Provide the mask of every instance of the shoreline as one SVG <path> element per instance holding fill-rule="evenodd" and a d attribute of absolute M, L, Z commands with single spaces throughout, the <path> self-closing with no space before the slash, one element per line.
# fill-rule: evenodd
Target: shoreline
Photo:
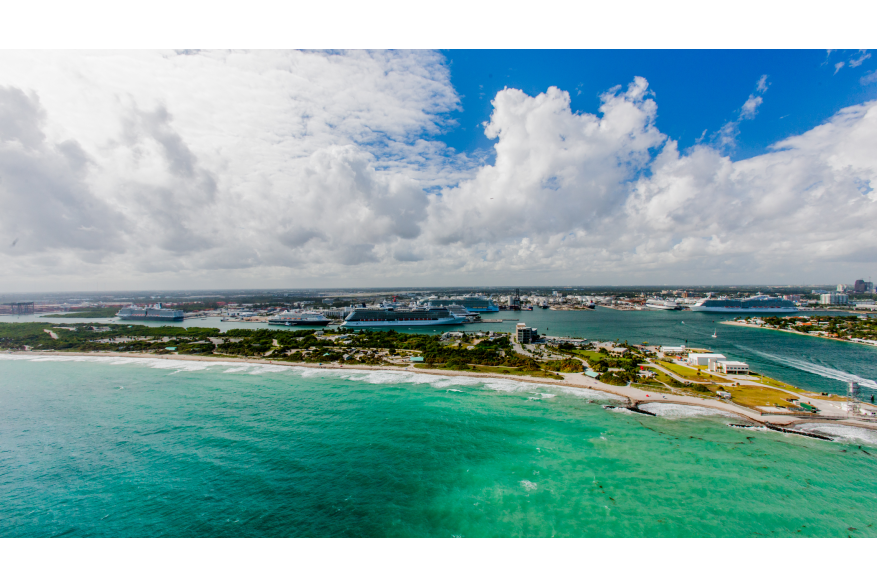
<path fill-rule="evenodd" d="M 771 331 L 802 335 L 824 340 L 852 343 L 872 348 L 877 348 L 877 345 L 840 338 L 827 337 L 789 329 L 769 328 L 760 325 L 737 322 L 738 321 L 724 321 L 719 324 L 753 328 Z"/>
<path fill-rule="evenodd" d="M 627 400 L 630 408 L 646 403 L 665 403 L 714 409 L 741 418 L 757 425 L 766 425 L 789 429 L 796 424 L 830 422 L 847 426 L 877 430 L 877 422 L 869 422 L 850 420 L 823 419 L 816 417 L 803 418 L 785 414 L 770 415 L 762 413 L 717 399 L 695 398 L 664 392 L 651 392 L 629 386 L 625 387 L 610 385 L 588 377 L 581 373 L 563 373 L 564 380 L 545 380 L 541 378 L 490 373 L 479 373 L 409 367 L 386 366 L 298 363 L 267 359 L 232 357 L 177 355 L 155 355 L 147 353 L 103 352 L 63 352 L 17 351 L 9 354 L 36 358 L 49 356 L 66 357 L 76 356 L 87 357 L 130 358 L 222 363 L 234 363 L 296 367 L 315 369 L 360 371 L 393 371 L 403 373 L 420 373 L 439 376 L 487 379 L 502 379 L 540 385 L 584 389 L 610 394 Z"/>

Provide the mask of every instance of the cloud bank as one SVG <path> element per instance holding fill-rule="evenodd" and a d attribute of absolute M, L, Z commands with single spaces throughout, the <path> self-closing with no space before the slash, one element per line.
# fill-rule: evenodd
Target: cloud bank
<path fill-rule="evenodd" d="M 777 143 L 766 154 L 737 162 L 728 157 L 742 120 L 753 120 L 769 86 L 764 76 L 719 141 L 683 152 L 657 126 L 658 105 L 643 77 L 604 92 L 598 113 L 572 112 L 568 92 L 553 87 L 534 97 L 509 87 L 496 94 L 483 132 L 496 143 L 493 164 L 450 150 L 440 139 L 460 104 L 442 55 L 426 52 L 223 52 L 75 53 L 10 53 L 0 66 L 0 274 L 4 290 L 110 287 L 272 287 L 550 283 L 700 283 L 832 281 L 868 269 L 876 254 L 877 103 L 849 107 L 808 132 Z"/>

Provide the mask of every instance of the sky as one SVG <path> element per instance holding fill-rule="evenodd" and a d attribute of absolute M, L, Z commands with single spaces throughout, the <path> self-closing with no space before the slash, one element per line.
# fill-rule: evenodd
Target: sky
<path fill-rule="evenodd" d="M 369 287 L 387 286 L 753 284 L 848 283 L 877 273 L 877 62 L 868 50 L 629 50 L 271 51 L 6 51 L 0 69 L 0 291 L 92 290 L 97 289 Z"/>

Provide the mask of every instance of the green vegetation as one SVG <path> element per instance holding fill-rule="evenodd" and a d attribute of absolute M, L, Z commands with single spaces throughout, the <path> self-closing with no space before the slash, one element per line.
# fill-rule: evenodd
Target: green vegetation
<path fill-rule="evenodd" d="M 730 380 L 708 373 L 704 374 L 704 369 L 700 368 L 698 369 L 687 367 L 664 361 L 657 361 L 662 367 L 683 378 L 692 381 L 704 383 L 729 384 Z"/>
<path fill-rule="evenodd" d="M 200 344 L 206 337 L 219 336 L 219 330 L 212 328 L 187 328 L 167 326 L 155 327 L 137 325 L 71 324 L 63 325 L 44 323 L 22 323 L 18 324 L 0 324 L 0 350 L 15 349 L 22 349 L 26 346 L 34 350 L 91 352 L 99 351 L 157 352 L 166 354 L 165 346 L 178 346 L 178 352 L 204 353 L 204 347 Z M 58 338 L 53 338 L 46 330 L 52 331 Z M 213 350 L 212 344 L 208 344 L 209 351 Z"/>
<path fill-rule="evenodd" d="M 870 316 L 863 319 L 856 315 L 832 315 L 828 316 L 814 316 L 810 317 L 802 316 L 768 316 L 761 319 L 767 327 L 817 335 L 846 340 L 854 338 L 872 340 L 877 340 L 877 318 Z"/>
<path fill-rule="evenodd" d="M 95 308 L 87 310 L 81 310 L 73 311 L 57 314 L 48 314 L 44 317 L 59 318 L 105 318 L 114 317 L 119 311 L 119 307 L 104 307 L 102 308 Z"/>
<path fill-rule="evenodd" d="M 797 406 L 785 400 L 789 397 L 787 393 L 777 390 L 762 387 L 752 386 L 740 386 L 726 389 L 731 393 L 731 401 L 739 405 L 751 408 L 756 408 L 766 406 L 771 406 L 787 408 L 795 408 Z"/>

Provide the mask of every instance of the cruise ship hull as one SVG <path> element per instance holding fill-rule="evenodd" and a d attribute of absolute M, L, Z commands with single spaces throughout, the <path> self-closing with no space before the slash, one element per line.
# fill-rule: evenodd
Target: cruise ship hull
<path fill-rule="evenodd" d="M 682 307 L 677 305 L 678 306 L 668 306 L 657 304 L 651 304 L 647 303 L 645 306 L 650 309 L 656 310 L 677 311 L 682 309 Z"/>
<path fill-rule="evenodd" d="M 768 307 L 744 308 L 738 307 L 706 307 L 692 306 L 689 310 L 696 312 L 725 313 L 748 314 L 762 314 L 795 313 L 801 311 L 797 308 L 779 307 Z"/>
<path fill-rule="evenodd" d="M 119 319 L 124 320 L 138 320 L 161 321 L 183 321 L 183 316 L 175 317 L 167 317 L 147 315 L 126 315 L 124 316 L 118 316 Z"/>
<path fill-rule="evenodd" d="M 284 320 L 280 319 L 280 320 L 269 319 L 269 324 L 273 325 L 288 326 L 326 326 L 330 324 L 332 320 L 298 320 L 292 319 Z"/>
<path fill-rule="evenodd" d="M 120 320 L 137 320 L 160 321 L 183 321 L 185 313 L 181 310 L 175 310 L 160 308 L 139 308 L 133 307 L 121 309 L 116 315 Z"/>
<path fill-rule="evenodd" d="M 435 319 L 436 320 L 407 320 L 403 319 L 389 320 L 364 320 L 344 321 L 341 326 L 348 327 L 402 327 L 439 326 L 463 324 L 465 320 L 463 317 L 455 317 Z"/>

